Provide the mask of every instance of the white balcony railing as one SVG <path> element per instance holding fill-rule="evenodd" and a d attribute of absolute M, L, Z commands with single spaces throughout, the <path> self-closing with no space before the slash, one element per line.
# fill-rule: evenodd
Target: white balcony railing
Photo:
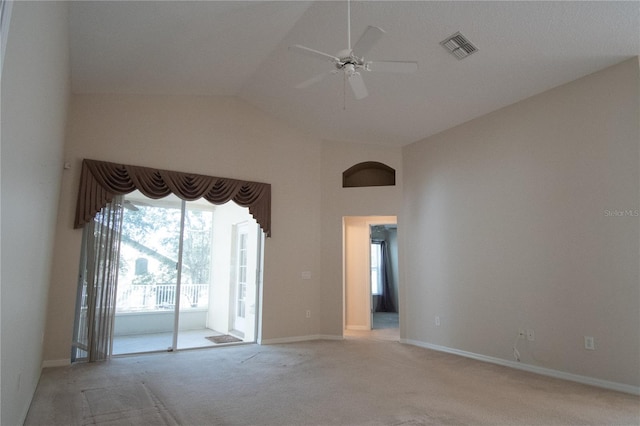
<path fill-rule="evenodd" d="M 167 310 L 174 309 L 176 296 L 176 284 L 152 284 L 150 285 L 134 285 L 124 286 L 118 289 L 116 304 L 116 313 L 129 312 L 150 311 Z M 209 291 L 209 284 L 182 284 L 180 294 L 180 309 L 204 309 L 208 307 Z"/>

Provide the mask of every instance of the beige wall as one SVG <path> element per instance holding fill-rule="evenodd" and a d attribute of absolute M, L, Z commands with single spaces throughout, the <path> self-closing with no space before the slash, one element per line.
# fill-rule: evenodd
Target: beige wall
<path fill-rule="evenodd" d="M 535 330 L 535 342 L 520 341 L 519 347 L 523 363 L 633 386 L 640 386 L 640 340 L 639 217 L 640 202 L 639 147 L 639 85 L 638 62 L 636 58 L 554 89 L 406 147 L 403 151 L 405 189 L 400 231 L 404 267 L 403 288 L 406 317 L 412 318 L 405 329 L 407 339 L 513 361 L 511 349 L 519 328 Z M 584 350 L 584 336 L 595 336 L 596 351 Z M 631 210 L 631 215 L 613 216 L 615 210 Z M 434 326 L 435 315 L 441 316 L 441 327 Z"/>
<path fill-rule="evenodd" d="M 403 178 L 401 149 L 371 145 L 341 142 L 325 141 L 322 146 L 322 284 L 317 296 L 322 306 L 321 334 L 329 336 L 342 336 L 344 324 L 343 313 L 343 216 L 397 216 L 400 211 L 402 196 L 402 182 Z M 355 188 L 342 188 L 342 173 L 352 166 L 365 161 L 377 161 L 388 165 L 396 170 L 396 186 Z"/>
<path fill-rule="evenodd" d="M 381 161 L 397 169 L 397 182 L 401 182 L 401 149 L 348 143 L 320 142 L 285 126 L 239 100 L 232 98 L 92 95 L 77 95 L 72 98 L 65 158 L 74 167 L 64 175 L 57 229 L 57 246 L 52 277 L 45 356 L 54 363 L 68 358 L 73 320 L 73 308 L 81 231 L 71 229 L 75 205 L 81 158 L 90 158 L 272 183 L 272 221 L 273 237 L 266 240 L 262 322 L 262 341 L 271 342 L 321 335 L 341 336 L 343 323 L 342 242 L 342 219 L 343 215 L 399 214 L 401 186 L 370 188 L 341 188 L 342 171 L 361 161 Z M 302 272 L 311 272 L 311 280 L 302 279 Z M 320 220 L 329 227 L 320 232 Z M 306 318 L 306 310 L 311 310 L 311 318 Z M 328 274 L 331 285 L 326 286 Z"/>
<path fill-rule="evenodd" d="M 45 316 L 54 238 L 54 230 L 60 184 L 65 124 L 69 92 L 68 21 L 67 4 L 51 2 L 14 2 L 12 17 L 2 73 L 1 120 L 1 191 L 2 195 L 1 300 L 1 425 L 22 424 L 40 375 L 42 359 L 42 340 L 45 328 Z"/>
<path fill-rule="evenodd" d="M 320 247 L 320 165 L 321 143 L 286 127 L 243 102 L 232 98 L 83 95 L 72 97 L 69 114 L 68 135 L 64 159 L 73 165 L 63 176 L 59 210 L 45 345 L 45 359 L 55 362 L 69 358 L 73 320 L 81 231 L 72 229 L 81 159 L 88 158 L 272 183 L 272 236 L 265 244 L 263 339 L 303 336 L 317 334 L 317 316 L 305 321 L 304 314 L 307 309 L 318 310 L 317 290 L 319 274 L 302 283 L 300 271 L 319 271 Z"/>

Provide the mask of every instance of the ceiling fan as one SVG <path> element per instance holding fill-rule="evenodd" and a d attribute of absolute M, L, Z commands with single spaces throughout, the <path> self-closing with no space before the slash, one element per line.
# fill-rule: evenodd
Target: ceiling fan
<path fill-rule="evenodd" d="M 129 199 L 125 199 L 123 202 L 123 207 L 131 211 L 139 211 L 139 207 L 148 207 L 151 205 L 150 204 L 137 200 L 133 201 Z"/>
<path fill-rule="evenodd" d="M 361 37 L 352 48 L 351 43 L 350 0 L 347 0 L 347 48 L 339 51 L 336 55 L 329 54 L 300 45 L 293 45 L 288 48 L 293 51 L 329 61 L 334 65 L 335 69 L 317 75 L 295 86 L 300 89 L 308 87 L 323 80 L 327 75 L 342 72 L 346 81 L 348 81 L 356 99 L 361 100 L 369 95 L 360 71 L 383 72 L 412 73 L 418 70 L 418 62 L 398 61 L 365 61 L 365 56 L 386 31 L 374 26 L 368 26 Z"/>

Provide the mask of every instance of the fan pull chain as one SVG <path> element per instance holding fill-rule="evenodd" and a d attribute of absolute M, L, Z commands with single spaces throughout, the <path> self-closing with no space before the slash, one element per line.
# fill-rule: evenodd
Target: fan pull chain
<path fill-rule="evenodd" d="M 346 73 L 343 73 L 343 110 L 346 111 L 346 86 L 347 78 Z"/>

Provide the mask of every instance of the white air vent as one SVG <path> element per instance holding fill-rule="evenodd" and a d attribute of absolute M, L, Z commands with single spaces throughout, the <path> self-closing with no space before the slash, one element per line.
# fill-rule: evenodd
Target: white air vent
<path fill-rule="evenodd" d="M 476 52 L 478 49 L 468 40 L 459 32 L 458 32 L 453 35 L 442 41 L 440 44 L 459 60 L 464 58 Z"/>

